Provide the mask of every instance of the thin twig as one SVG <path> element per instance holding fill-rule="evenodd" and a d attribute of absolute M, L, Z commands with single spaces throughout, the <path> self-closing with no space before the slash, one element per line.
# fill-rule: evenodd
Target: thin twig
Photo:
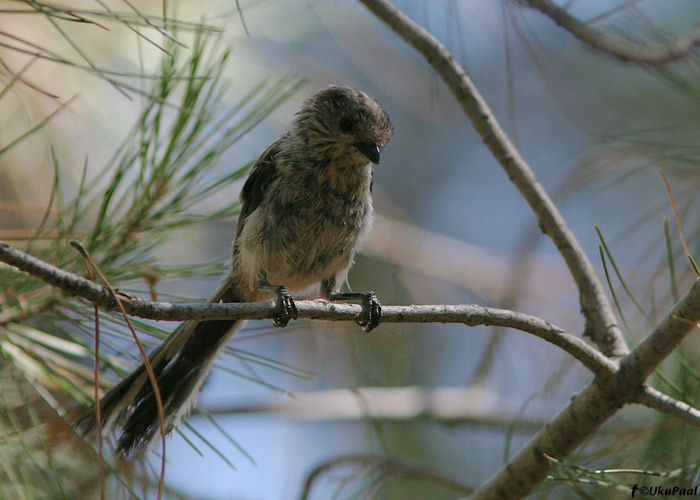
<path fill-rule="evenodd" d="M 407 17 L 385 0 L 360 0 L 367 8 L 425 57 L 453 94 L 477 132 L 531 207 L 543 231 L 552 239 L 565 261 L 579 290 L 581 307 L 586 321 L 585 335 L 589 336 L 607 356 L 620 356 L 625 354 L 628 350 L 610 304 L 590 262 L 556 207 L 540 184 L 533 172 L 504 132 L 485 101 L 462 68 L 452 57 L 448 50 L 429 33 Z"/>
<path fill-rule="evenodd" d="M 95 425 L 97 433 L 98 459 L 98 476 L 100 500 L 105 500 L 105 473 L 103 447 L 103 440 L 102 417 L 99 393 L 100 381 L 100 360 L 99 356 L 100 340 L 100 333 L 99 310 L 97 305 L 93 304 L 94 322 L 94 333 L 95 343 L 94 352 L 93 381 L 95 420 Z M 91 266 L 91 260 L 86 250 L 80 245 L 79 250 L 83 259 L 90 280 L 94 282 L 94 277 Z"/>
<path fill-rule="evenodd" d="M 104 282 L 107 290 L 116 303 L 117 308 L 123 317 L 126 324 L 132 334 L 135 343 L 142 358 L 147 374 L 152 386 L 157 407 L 161 440 L 162 453 L 160 475 L 158 484 L 157 499 L 161 500 L 164 482 L 166 450 L 165 437 L 166 432 L 165 428 L 163 402 L 155 373 L 151 365 L 147 354 L 133 327 L 124 307 L 124 300 L 119 297 L 116 291 L 112 286 L 107 278 L 101 270 L 91 258 L 83 245 L 76 241 L 70 241 L 70 244 L 79 252 L 86 262 L 92 266 Z M 95 401 L 98 406 L 100 401 Z"/>
<path fill-rule="evenodd" d="M 674 214 L 679 231 L 684 251 L 686 255 L 689 259 L 692 259 L 692 254 L 691 254 L 688 246 L 680 216 L 677 207 L 671 188 L 664 170 L 662 167 L 660 170 L 669 198 Z M 697 279 L 698 275 L 698 272 L 691 263 L 691 268 L 695 274 Z"/>
<path fill-rule="evenodd" d="M 166 320 L 267 319 L 274 318 L 278 313 L 274 301 L 251 303 L 202 303 L 174 304 L 166 302 L 157 302 L 120 295 L 118 301 L 110 290 L 74 274 L 58 268 L 26 253 L 0 242 L 0 260 L 59 288 L 69 294 L 78 296 L 111 310 L 123 310 L 126 314 L 156 320 Z M 606 376 L 616 372 L 617 365 L 583 340 L 542 319 L 517 312 L 475 305 L 414 305 L 410 306 L 382 306 L 382 319 L 383 323 L 460 323 L 470 326 L 482 325 L 507 327 L 533 334 L 561 348 L 579 360 L 594 373 L 601 376 Z M 318 319 L 336 321 L 355 321 L 361 310 L 360 305 L 337 303 L 320 300 L 312 301 L 301 300 L 296 302 L 299 318 Z"/>
<path fill-rule="evenodd" d="M 604 52 L 624 61 L 655 65 L 659 65 L 678 60 L 688 55 L 691 50 L 700 45 L 700 24 L 696 25 L 687 32 L 666 43 L 645 45 L 629 40 L 609 35 L 574 17 L 565 9 L 548 0 L 525 0 L 525 4 L 540 11 L 565 30 L 584 43 L 593 48 Z"/>
<path fill-rule="evenodd" d="M 660 392 L 652 387 L 646 386 L 635 402 L 681 420 L 697 427 L 700 427 L 700 411 L 685 403 Z"/>

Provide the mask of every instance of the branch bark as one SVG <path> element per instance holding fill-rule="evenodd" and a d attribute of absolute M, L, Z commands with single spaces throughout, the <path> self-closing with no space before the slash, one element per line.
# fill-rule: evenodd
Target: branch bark
<path fill-rule="evenodd" d="M 369 10 L 424 56 L 453 94 L 479 135 L 533 210 L 543 231 L 552 239 L 565 261 L 577 285 L 582 311 L 586 320 L 586 334 L 601 348 L 602 352 L 611 357 L 625 355 L 628 350 L 608 300 L 590 262 L 554 204 L 540 184 L 533 172 L 504 132 L 483 98 L 465 72 L 454 60 L 448 50 L 429 33 L 407 17 L 385 0 L 360 0 Z"/>
<path fill-rule="evenodd" d="M 639 395 L 636 402 L 647 407 L 676 418 L 694 426 L 700 427 L 700 411 L 691 406 L 686 403 L 677 400 L 647 385 Z"/>
<path fill-rule="evenodd" d="M 587 45 L 595 49 L 609 54 L 623 61 L 655 65 L 659 65 L 674 61 L 688 55 L 691 50 L 700 44 L 700 25 L 696 25 L 690 30 L 667 43 L 646 45 L 618 37 L 611 36 L 581 21 L 562 8 L 548 0 L 524 0 L 527 5 L 538 10 L 572 35 Z"/>

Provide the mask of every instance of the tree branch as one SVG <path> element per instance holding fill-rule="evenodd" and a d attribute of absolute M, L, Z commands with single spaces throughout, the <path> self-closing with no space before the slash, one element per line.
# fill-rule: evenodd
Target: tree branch
<path fill-rule="evenodd" d="M 695 426 L 700 428 L 700 411 L 685 403 L 669 396 L 649 386 L 645 386 L 643 392 L 639 394 L 636 403 L 646 406 Z"/>
<path fill-rule="evenodd" d="M 620 361 L 620 370 L 610 377 L 598 377 L 546 426 L 496 474 L 473 494 L 472 500 L 521 498 L 527 495 L 538 482 L 545 478 L 552 466 L 544 455 L 564 456 L 569 454 L 608 419 L 626 404 L 640 399 L 646 404 L 650 403 L 669 411 L 670 399 L 662 403 L 653 390 L 647 390 L 643 385 L 644 380 L 696 325 L 700 318 L 700 280 L 696 280 L 690 290 L 672 309 L 655 329 L 627 356 Z M 650 396 L 639 396 L 648 391 Z"/>
<path fill-rule="evenodd" d="M 645 45 L 609 35 L 581 21 L 562 8 L 548 0 L 524 0 L 525 4 L 540 11 L 562 28 L 587 45 L 595 49 L 609 54 L 621 60 L 654 65 L 658 65 L 677 60 L 687 55 L 692 49 L 700 44 L 700 25 L 696 25 L 688 32 L 680 35 L 674 40 L 661 44 Z"/>
<path fill-rule="evenodd" d="M 700 316 L 700 279 L 696 279 L 688 293 L 684 298 L 680 300 L 646 338 L 633 349 L 625 358 L 620 361 L 620 376 L 633 385 L 641 384 L 656 368 L 662 361 L 676 349 L 692 329 L 696 327 Z"/>
<path fill-rule="evenodd" d="M 606 376 L 616 371 L 617 364 L 579 338 L 542 319 L 517 312 L 475 305 L 414 305 L 410 306 L 382 306 L 382 323 L 460 323 L 470 326 L 482 325 L 507 327 L 533 334 L 559 347 L 579 360 L 596 375 Z M 199 303 L 177 304 L 150 301 L 139 298 L 122 297 L 122 305 L 128 314 L 149 319 L 178 321 L 228 319 L 273 319 L 277 315 L 275 301 L 251 303 Z M 68 294 L 78 296 L 107 309 L 117 310 L 117 304 L 109 290 L 77 275 L 58 268 L 0 241 L 0 261 L 32 275 L 62 290 Z M 298 300 L 296 304 L 300 318 L 340 321 L 355 321 L 361 310 L 360 305 L 329 302 L 324 300 Z"/>
<path fill-rule="evenodd" d="M 425 57 L 453 94 L 483 141 L 501 165 L 533 210 L 543 231 L 550 236 L 567 264 L 579 291 L 581 307 L 586 321 L 586 332 L 607 356 L 620 356 L 625 354 L 628 350 L 610 305 L 591 265 L 579 244 L 556 207 L 542 187 L 531 169 L 501 128 L 485 101 L 464 71 L 454 60 L 447 49 L 425 30 L 407 17 L 385 0 L 360 0 L 367 8 Z"/>

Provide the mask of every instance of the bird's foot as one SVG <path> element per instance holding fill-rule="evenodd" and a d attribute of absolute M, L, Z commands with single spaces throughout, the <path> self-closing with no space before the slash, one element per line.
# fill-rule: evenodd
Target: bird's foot
<path fill-rule="evenodd" d="M 360 299 L 361 303 L 362 309 L 357 318 L 357 324 L 363 328 L 367 332 L 371 331 L 379 325 L 381 318 L 381 305 L 374 292 L 350 292 L 348 293 L 336 293 L 331 296 L 331 300 L 351 300 Z"/>
<path fill-rule="evenodd" d="M 290 320 L 297 319 L 298 315 L 298 311 L 294 299 L 289 293 L 286 287 L 281 285 L 266 285 L 259 288 L 262 290 L 274 293 L 276 294 L 276 304 L 277 314 L 273 321 L 274 327 L 285 327 Z"/>

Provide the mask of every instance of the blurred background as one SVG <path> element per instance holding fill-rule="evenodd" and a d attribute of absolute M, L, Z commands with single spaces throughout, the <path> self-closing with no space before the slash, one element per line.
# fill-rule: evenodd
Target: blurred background
<path fill-rule="evenodd" d="M 396 130 L 374 174 L 376 225 L 348 280 L 354 290 L 374 290 L 383 304 L 480 304 L 535 314 L 579 336 L 583 328 L 575 286 L 553 244 L 540 233 L 532 212 L 476 134 L 451 95 L 421 57 L 355 0 L 262 0 L 128 3 L 72 1 L 71 6 L 0 0 L 0 239 L 84 274 L 67 240 L 82 240 L 122 291 L 163 300 L 198 300 L 210 294 L 228 259 L 236 222 L 237 199 L 248 165 L 282 131 L 306 96 L 332 83 L 359 87 L 383 102 Z M 553 346 L 521 332 L 455 325 L 383 325 L 368 335 L 352 324 L 299 321 L 280 331 L 268 321 L 250 322 L 218 364 L 198 400 L 201 411 L 167 441 L 166 498 L 275 500 L 301 497 L 306 479 L 324 461 L 347 457 L 314 475 L 308 498 L 458 498 L 487 479 L 593 377 L 579 364 Z M 656 67 L 624 62 L 582 44 L 540 13 L 512 0 L 393 0 L 393 4 L 437 37 L 461 63 L 556 203 L 606 284 L 597 225 L 608 246 L 607 268 L 631 344 L 643 337 L 693 279 L 659 168 L 667 173 L 692 252 L 698 250 L 697 162 L 700 157 L 700 58 L 696 50 L 681 60 Z M 57 425 L 78 412 L 76 399 L 89 404 L 93 311 L 3 268 L 0 296 L 5 408 L 38 406 L 23 420 L 5 415 L 1 449 L 7 472 L 1 483 L 7 498 L 96 498 L 95 455 L 83 454 L 79 494 L 74 489 L 76 454 L 56 444 Z M 582 468 L 684 469 L 680 485 L 690 486 L 698 453 L 694 430 L 639 406 L 622 411 L 569 460 Z M 659 43 L 690 30 L 700 19 L 695 1 L 589 1 L 564 2 L 570 13 L 605 32 L 646 43 Z M 109 460 L 108 498 L 153 498 L 160 458 L 157 453 L 135 466 Z M 659 375 L 656 386 L 695 405 L 697 343 L 693 338 Z M 103 364 L 109 381 L 137 362 L 137 351 L 117 316 L 103 312 L 106 334 Z M 541 484 L 540 495 L 550 498 L 629 495 L 610 484 L 584 484 L 572 478 L 582 472 L 568 465 L 557 471 L 565 480 Z M 46 368 L 47 336 L 71 343 L 49 346 L 72 364 L 70 369 Z M 14 461 L 28 450 L 15 439 L 29 427 L 38 450 L 24 468 Z M 139 327 L 151 347 L 175 325 L 143 322 Z M 630 291 L 629 296 L 612 267 L 611 256 Z M 187 96 L 198 96 L 198 104 L 188 108 Z M 6 320 L 18 310 L 32 313 Z M 15 488 L 32 483 L 19 497 Z"/>

